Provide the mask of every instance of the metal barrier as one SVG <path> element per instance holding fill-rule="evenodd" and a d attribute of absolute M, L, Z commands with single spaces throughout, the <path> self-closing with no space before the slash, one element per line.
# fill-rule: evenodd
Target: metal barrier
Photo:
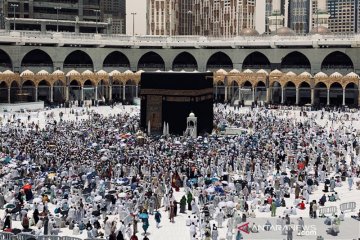
<path fill-rule="evenodd" d="M 336 214 L 337 212 L 337 208 L 336 206 L 333 206 L 329 207 L 324 207 L 319 209 L 319 214 L 321 215 L 332 214 Z"/>
<path fill-rule="evenodd" d="M 20 233 L 17 235 L 12 234 L 14 233 L 0 232 L 0 240 L 83 240 L 80 238 L 65 236 L 48 235 L 44 236 L 36 236 L 29 233 Z"/>
<path fill-rule="evenodd" d="M 0 235 L 0 240 L 15 240 L 16 238 L 16 236 L 12 233 L 5 232 L 1 232 Z"/>
<path fill-rule="evenodd" d="M 356 202 L 346 202 L 348 203 L 344 203 L 340 205 L 340 210 L 343 212 L 349 210 L 352 212 L 353 211 L 356 209 Z"/>

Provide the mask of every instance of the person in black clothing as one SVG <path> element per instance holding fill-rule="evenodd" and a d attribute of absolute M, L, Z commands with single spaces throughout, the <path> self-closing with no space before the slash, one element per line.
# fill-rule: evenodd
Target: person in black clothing
<path fill-rule="evenodd" d="M 7 215 L 4 222 L 3 230 L 7 229 L 8 228 L 12 229 L 11 228 L 11 219 L 10 215 Z"/>
<path fill-rule="evenodd" d="M 33 213 L 33 217 L 35 224 L 37 224 L 39 220 L 39 213 L 38 209 L 35 209 Z"/>

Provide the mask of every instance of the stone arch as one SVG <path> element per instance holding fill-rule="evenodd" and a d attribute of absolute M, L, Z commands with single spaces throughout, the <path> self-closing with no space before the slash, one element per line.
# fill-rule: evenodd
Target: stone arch
<path fill-rule="evenodd" d="M 294 82 L 290 81 L 289 81 L 284 84 L 284 103 L 287 104 L 291 105 L 295 105 L 296 101 L 296 86 Z"/>
<path fill-rule="evenodd" d="M 82 87 L 81 81 L 76 79 L 72 79 L 70 82 L 69 87 L 69 98 L 70 102 L 72 100 L 77 101 L 81 100 L 81 85 Z"/>
<path fill-rule="evenodd" d="M 66 89 L 65 83 L 62 79 L 58 78 L 59 79 L 53 79 L 53 100 L 54 102 L 63 103 L 65 101 Z"/>
<path fill-rule="evenodd" d="M 113 51 L 107 55 L 103 62 L 103 68 L 125 68 L 129 69 L 130 67 L 130 63 L 128 58 L 124 53 L 117 51 Z"/>
<path fill-rule="evenodd" d="M 311 70 L 311 64 L 308 58 L 302 53 L 297 51 L 293 51 L 282 58 L 281 65 L 281 70 L 284 71 L 293 71 L 298 73 L 306 71 L 310 72 Z"/>
<path fill-rule="evenodd" d="M 47 70 L 48 72 L 52 72 L 53 70 L 53 61 L 49 54 L 44 51 L 40 49 L 35 49 L 31 51 L 25 54 L 25 55 L 22 59 L 21 63 L 21 67 L 22 69 L 29 68 L 33 70 L 35 72 L 42 70 Z"/>
<path fill-rule="evenodd" d="M 223 69 L 229 71 L 233 69 L 233 63 L 231 59 L 226 53 L 222 52 L 217 52 L 213 54 L 212 54 L 208 60 L 206 65 L 206 69 L 211 71 L 215 71 L 221 69 Z"/>
<path fill-rule="evenodd" d="M 359 87 L 356 83 L 352 82 L 346 84 L 345 89 L 345 105 L 352 107 L 358 107 L 359 91 Z"/>
<path fill-rule="evenodd" d="M 321 81 L 319 81 L 315 84 L 314 89 L 314 103 L 317 105 L 326 105 L 327 103 L 327 91 L 328 87 L 326 83 Z"/>
<path fill-rule="evenodd" d="M 18 94 L 20 90 L 20 85 L 18 81 L 14 80 L 10 83 L 10 102 L 13 103 L 17 102 L 18 100 Z"/>
<path fill-rule="evenodd" d="M 334 82 L 330 85 L 329 90 L 329 103 L 330 105 L 334 105 L 341 106 L 343 101 L 343 87 L 341 83 L 337 82 Z"/>
<path fill-rule="evenodd" d="M 276 80 L 272 82 L 270 86 L 271 86 L 271 102 L 274 104 L 279 104 L 281 103 L 282 95 L 282 86 L 280 82 Z"/>
<path fill-rule="evenodd" d="M 4 81 L 0 81 L 0 103 L 7 103 L 8 101 L 8 86 L 7 82 Z"/>
<path fill-rule="evenodd" d="M 0 65 L 1 69 L 0 70 L 3 71 L 8 69 L 12 69 L 13 65 L 12 66 L 12 61 L 9 54 L 3 50 L 1 48 L 0 51 Z"/>
<path fill-rule="evenodd" d="M 254 85 L 255 91 L 255 101 L 266 101 L 266 93 L 267 89 L 266 86 L 266 82 L 262 80 L 257 81 Z"/>
<path fill-rule="evenodd" d="M 50 93 L 52 85 L 48 80 L 44 79 L 42 80 L 41 80 L 37 83 L 38 93 L 38 99 L 43 101 L 45 102 L 49 102 L 50 100 Z"/>
<path fill-rule="evenodd" d="M 243 62 L 242 66 L 243 70 L 248 69 L 271 69 L 269 60 L 263 53 L 256 51 L 248 55 L 243 61 Z"/>
<path fill-rule="evenodd" d="M 299 97 L 299 105 L 302 105 L 311 104 L 311 86 L 307 81 L 303 81 L 298 85 Z"/>
<path fill-rule="evenodd" d="M 340 51 L 334 51 L 327 55 L 322 62 L 321 67 L 322 72 L 330 71 L 334 72 L 337 71 L 343 74 L 354 70 L 354 66 L 353 62 L 349 56 L 347 54 Z"/>
<path fill-rule="evenodd" d="M 151 51 L 142 55 L 138 62 L 138 70 L 151 71 L 161 70 L 164 71 L 165 69 L 165 63 L 163 59 L 159 54 L 152 51 Z"/>
<path fill-rule="evenodd" d="M 20 94 L 18 95 L 21 99 L 19 100 L 26 102 L 31 102 L 36 101 L 35 94 L 36 96 L 36 84 L 33 80 L 27 79 L 25 79 L 22 84 L 21 89 L 22 90 Z"/>
<path fill-rule="evenodd" d="M 89 55 L 85 52 L 81 50 L 76 50 L 67 55 L 64 61 L 63 66 L 65 71 L 70 70 L 77 70 L 82 71 L 80 70 L 86 69 L 93 70 L 93 61 Z"/>
<path fill-rule="evenodd" d="M 193 71 L 198 69 L 198 65 L 196 60 L 194 56 L 188 52 L 184 52 L 180 53 L 175 57 L 173 61 L 172 68 L 174 71 L 178 71 L 185 70 Z"/>

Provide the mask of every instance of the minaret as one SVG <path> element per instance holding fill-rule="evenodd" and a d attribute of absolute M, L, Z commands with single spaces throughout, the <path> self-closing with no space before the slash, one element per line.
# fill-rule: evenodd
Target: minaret
<path fill-rule="evenodd" d="M 284 17 L 281 12 L 281 0 L 273 0 L 272 5 L 272 13 L 270 17 L 269 15 L 269 28 L 271 32 L 276 32 L 277 30 L 278 29 L 284 26 Z"/>
<path fill-rule="evenodd" d="M 314 26 L 313 26 L 314 28 L 322 26 L 328 28 L 328 22 L 330 15 L 327 10 L 327 1 L 325 0 L 317 0 L 317 9 L 315 9 L 313 18 Z"/>

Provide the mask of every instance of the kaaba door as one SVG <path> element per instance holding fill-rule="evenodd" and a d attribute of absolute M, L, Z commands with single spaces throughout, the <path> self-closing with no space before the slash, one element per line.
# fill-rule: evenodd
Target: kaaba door
<path fill-rule="evenodd" d="M 151 132 L 154 133 L 160 133 L 162 130 L 162 96 L 147 95 L 147 108 L 146 125 L 150 121 L 151 128 Z"/>

